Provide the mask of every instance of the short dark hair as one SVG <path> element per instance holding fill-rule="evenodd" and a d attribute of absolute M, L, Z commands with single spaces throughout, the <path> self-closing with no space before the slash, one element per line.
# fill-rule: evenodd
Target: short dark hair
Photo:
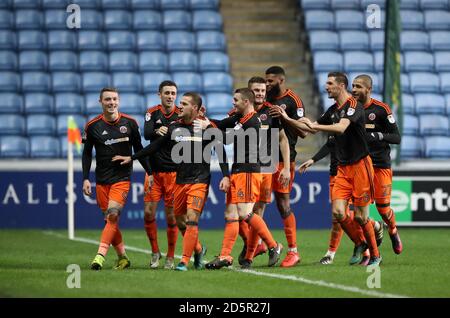
<path fill-rule="evenodd" d="M 356 75 L 355 80 L 358 79 L 360 79 L 368 85 L 369 85 L 370 88 L 372 88 L 373 82 L 371 76 L 370 76 L 366 74 L 362 74 L 357 76 Z"/>
<path fill-rule="evenodd" d="M 201 95 L 195 92 L 187 92 L 182 95 L 184 96 L 191 97 L 193 102 L 193 104 L 198 105 L 198 110 L 199 108 L 199 111 L 202 106 L 202 100 Z"/>
<path fill-rule="evenodd" d="M 250 88 L 244 87 L 246 88 L 239 88 L 235 90 L 235 93 L 238 93 L 242 95 L 243 99 L 248 99 L 253 105 L 255 101 L 255 95 L 252 90 L 248 89 Z"/>
<path fill-rule="evenodd" d="M 170 80 L 165 80 L 161 82 L 159 86 L 159 90 L 158 88 L 159 93 L 161 93 L 163 88 L 166 86 L 174 86 L 176 89 L 177 87 L 176 83 Z"/>
<path fill-rule="evenodd" d="M 266 84 L 266 80 L 263 78 L 259 76 L 253 76 L 255 77 L 251 77 L 248 82 L 248 88 L 250 88 L 252 84 L 257 83 L 262 84 Z"/>
<path fill-rule="evenodd" d="M 265 73 L 266 75 L 270 74 L 281 75 L 285 76 L 285 73 L 284 69 L 280 66 L 272 66 L 268 68 Z"/>
<path fill-rule="evenodd" d="M 334 77 L 338 83 L 344 84 L 347 89 L 348 85 L 348 79 L 345 73 L 341 72 L 329 72 L 328 75 L 328 77 Z"/>
<path fill-rule="evenodd" d="M 102 89 L 100 93 L 100 100 L 102 100 L 102 96 L 104 92 L 117 92 L 115 93 L 119 94 L 119 92 L 117 88 L 113 87 L 106 87 L 102 88 Z"/>

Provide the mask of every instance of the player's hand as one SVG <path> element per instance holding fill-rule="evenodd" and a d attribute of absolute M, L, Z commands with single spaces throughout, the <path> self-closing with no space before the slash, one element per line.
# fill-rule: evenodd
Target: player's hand
<path fill-rule="evenodd" d="M 112 158 L 112 162 L 120 161 L 121 166 L 122 165 L 129 164 L 132 160 L 131 161 L 131 156 L 123 156 L 117 155 Z"/>
<path fill-rule="evenodd" d="M 289 185 L 290 179 L 290 171 L 289 167 L 283 167 L 283 168 L 280 172 L 278 181 L 282 184 L 283 187 L 287 187 Z"/>
<path fill-rule="evenodd" d="M 90 196 L 92 194 L 92 190 L 90 181 L 86 179 L 86 180 L 83 181 L 83 193 L 88 196 Z"/>
<path fill-rule="evenodd" d="M 165 126 L 161 126 L 160 128 L 156 130 L 156 134 L 157 134 L 161 136 L 165 136 L 163 135 L 167 134 L 168 131 L 168 127 Z"/>
<path fill-rule="evenodd" d="M 145 184 L 148 186 L 144 189 L 144 193 L 146 193 L 150 192 L 150 190 L 154 183 L 154 179 L 153 175 L 149 175 L 148 178 L 148 184 Z"/>
<path fill-rule="evenodd" d="M 273 105 L 271 108 L 270 106 L 269 115 L 275 118 L 285 119 L 289 119 L 289 117 L 284 109 L 277 105 Z"/>
<path fill-rule="evenodd" d="M 314 164 L 314 161 L 311 159 L 308 160 L 300 165 L 299 169 L 299 173 L 302 174 L 308 169 L 306 168 L 308 168 Z"/>
<path fill-rule="evenodd" d="M 209 119 L 207 118 L 203 119 L 205 120 L 199 119 L 195 119 L 193 123 L 194 131 L 198 131 L 205 130 L 211 123 Z"/>
<path fill-rule="evenodd" d="M 229 177 L 223 177 L 219 185 L 219 189 L 224 192 L 227 193 L 230 187 L 230 181 Z"/>

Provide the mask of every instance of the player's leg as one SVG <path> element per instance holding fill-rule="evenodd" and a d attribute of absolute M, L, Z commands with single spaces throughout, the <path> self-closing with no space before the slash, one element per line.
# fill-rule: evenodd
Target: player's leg
<path fill-rule="evenodd" d="M 160 182 L 159 173 L 155 173 L 153 176 L 153 185 L 149 188 L 149 178 L 147 174 L 145 176 L 144 189 L 146 189 L 144 197 L 144 227 L 152 250 L 152 254 L 149 267 L 154 269 L 159 267 L 159 262 L 161 255 L 157 239 L 157 229 L 156 214 L 158 203 L 162 197 L 161 187 Z"/>
<path fill-rule="evenodd" d="M 164 185 L 163 189 L 164 195 L 165 212 L 167 224 L 167 231 L 166 229 L 167 236 L 168 248 L 164 267 L 167 269 L 174 269 L 174 256 L 176 244 L 178 236 L 178 228 L 173 209 L 174 192 L 173 192 L 176 181 L 176 172 L 170 172 L 168 173 L 164 173 Z"/>
<path fill-rule="evenodd" d="M 267 247 L 254 229 L 250 228 L 248 242 L 246 250 L 244 255 L 244 249 L 241 253 L 239 257 L 239 264 L 243 266 L 244 260 L 248 260 L 252 261 L 254 257 L 258 256 L 267 252 Z M 259 215 L 262 219 L 265 211 L 266 202 L 259 201 L 254 204 L 253 211 L 254 214 Z M 241 221 L 245 224 L 246 222 Z"/>

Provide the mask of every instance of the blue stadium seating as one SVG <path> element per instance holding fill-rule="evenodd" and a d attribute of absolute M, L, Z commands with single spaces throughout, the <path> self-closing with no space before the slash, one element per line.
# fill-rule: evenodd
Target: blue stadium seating
<path fill-rule="evenodd" d="M 3 29 L 12 29 L 14 26 L 14 16 L 10 11 L 4 10 L 0 10 L 0 28 Z"/>
<path fill-rule="evenodd" d="M 196 34 L 196 47 L 198 51 L 207 51 L 211 50 L 220 51 L 226 51 L 226 44 L 225 37 L 223 33 L 218 31 L 197 31 Z"/>
<path fill-rule="evenodd" d="M 56 117 L 56 122 L 57 126 L 56 127 L 56 131 L 57 135 L 61 136 L 62 135 L 67 135 L 67 121 L 68 116 L 73 116 L 74 119 L 76 123 L 79 128 L 84 127 L 86 123 L 87 122 L 85 117 L 81 115 L 71 115 L 61 114 Z M 97 113 L 101 113 L 101 108 L 99 104 L 98 109 L 99 107 L 99 112 Z M 97 97 L 98 99 L 98 94 Z"/>
<path fill-rule="evenodd" d="M 84 95 L 85 112 L 89 117 L 89 115 L 98 114 L 102 112 L 101 106 L 99 102 L 99 94 L 98 92 L 96 93 L 89 93 Z"/>
<path fill-rule="evenodd" d="M 82 51 L 79 55 L 79 67 L 81 72 L 88 71 L 107 71 L 109 66 L 108 57 L 103 51 Z"/>
<path fill-rule="evenodd" d="M 128 9 L 129 5 L 129 0 L 102 0 L 101 2 L 102 8 L 107 10 L 110 9 Z"/>
<path fill-rule="evenodd" d="M 189 8 L 189 1 L 187 0 L 163 0 L 162 2 L 161 0 L 160 6 L 161 10 L 180 9 L 181 9 L 185 10 Z"/>
<path fill-rule="evenodd" d="M 55 117 L 50 115 L 44 114 L 40 114 L 36 115 L 31 115 L 27 116 L 26 121 L 26 133 L 28 136 L 39 135 L 44 135 L 51 136 L 55 135 L 56 131 L 56 122 Z"/>
<path fill-rule="evenodd" d="M 354 9 L 359 8 L 360 4 L 360 0 L 331 0 L 331 8 L 335 9 L 333 10 L 340 9 Z"/>
<path fill-rule="evenodd" d="M 433 51 L 441 50 L 445 50 L 450 51 L 450 41 L 447 40 L 450 38 L 450 31 L 430 31 L 429 33 L 428 31 L 430 42 L 430 49 Z"/>
<path fill-rule="evenodd" d="M 101 12 L 100 11 L 88 9 L 89 10 L 83 10 L 82 13 L 81 29 L 84 30 L 99 30 L 103 29 L 103 16 Z M 108 13 L 109 15 L 109 10 Z"/>
<path fill-rule="evenodd" d="M 429 37 L 427 33 L 422 31 L 405 31 L 401 33 L 401 50 L 405 51 L 406 50 L 410 50 L 427 51 L 429 48 Z"/>
<path fill-rule="evenodd" d="M 38 30 L 42 28 L 44 23 L 44 19 L 43 15 L 41 11 L 35 10 L 16 10 L 15 13 L 15 28 L 19 30 L 27 29 L 30 30 Z"/>
<path fill-rule="evenodd" d="M 49 114 L 53 113 L 54 109 L 54 101 L 51 95 L 44 93 L 27 93 L 24 97 L 24 112 L 27 114 Z"/>
<path fill-rule="evenodd" d="M 332 31 L 316 30 L 318 31 L 311 31 L 309 34 L 310 43 L 310 47 L 311 51 L 324 50 L 339 50 L 339 37 L 337 33 Z"/>
<path fill-rule="evenodd" d="M 161 100 L 159 96 L 155 93 L 151 94 L 147 94 L 146 97 L 146 102 L 147 108 L 154 107 L 152 106 L 159 105 L 161 102 Z M 179 97 L 179 94 L 178 95 Z M 177 104 L 178 106 L 178 103 Z"/>
<path fill-rule="evenodd" d="M 54 137 L 46 136 L 31 136 L 30 139 L 30 158 L 55 158 L 60 157 L 60 144 L 58 139 Z"/>
<path fill-rule="evenodd" d="M 168 56 L 164 52 L 155 51 L 153 52 L 141 52 L 139 56 L 139 69 L 141 72 L 150 71 L 154 72 L 159 71 L 164 72 L 168 70 L 169 62 Z"/>
<path fill-rule="evenodd" d="M 326 9 L 330 8 L 331 4 L 331 0 L 299 0 L 301 6 L 304 10 L 317 9 Z"/>
<path fill-rule="evenodd" d="M 376 30 L 369 32 L 370 44 L 370 49 L 373 51 L 380 51 L 384 50 L 385 35 L 384 31 L 380 30 Z"/>
<path fill-rule="evenodd" d="M 127 93 L 121 93 L 120 96 L 120 108 L 119 106 L 120 111 L 127 114 L 132 113 L 139 113 L 144 114 L 145 110 L 145 106 L 143 96 L 139 94 Z"/>
<path fill-rule="evenodd" d="M 108 48 L 110 51 L 119 50 L 129 50 L 133 51 L 135 49 L 136 45 L 136 39 L 135 34 L 129 31 L 112 31 L 108 32 L 107 37 Z"/>
<path fill-rule="evenodd" d="M 91 9 L 101 9 L 101 0 L 76 0 L 76 2 L 74 2 L 80 6 L 80 8 Z"/>
<path fill-rule="evenodd" d="M 425 157 L 429 158 L 433 158 L 448 159 L 450 156 L 450 137 L 445 137 L 441 136 L 443 137 L 429 137 L 425 138 Z"/>
<path fill-rule="evenodd" d="M 9 30 L 0 30 L 0 49 L 9 49 L 13 50 L 16 49 L 17 45 L 17 43 L 16 34 L 12 32 Z"/>
<path fill-rule="evenodd" d="M 131 28 L 132 24 L 132 16 L 128 11 L 122 10 L 108 10 L 104 15 L 104 26 L 105 30 L 128 30 Z"/>
<path fill-rule="evenodd" d="M 423 142 L 421 138 L 413 136 L 403 136 L 402 139 L 401 146 L 400 144 L 401 150 L 401 155 L 403 159 L 408 159 L 421 158 L 423 155 Z"/>
<path fill-rule="evenodd" d="M 133 16 L 134 14 L 133 21 L 133 28 L 136 30 L 158 30 L 162 29 L 163 25 L 163 19 L 161 13 L 157 11 L 153 10 L 137 10 L 139 11 L 134 11 Z"/>
<path fill-rule="evenodd" d="M 108 74 L 103 72 L 86 72 L 82 74 L 82 82 L 83 92 L 97 92 L 97 93 L 104 87 L 110 86 L 111 84 L 111 80 Z"/>
<path fill-rule="evenodd" d="M 414 10 L 400 10 L 400 16 L 402 23 L 402 30 L 422 30 L 424 27 L 424 16 L 422 12 Z"/>
<path fill-rule="evenodd" d="M 369 48 L 369 37 L 367 33 L 368 32 L 360 31 L 342 31 L 339 33 L 340 41 L 340 46 L 342 51 L 355 50 L 368 50 Z"/>
<path fill-rule="evenodd" d="M 1 114 L 8 113 L 12 113 L 16 114 L 21 113 L 23 112 L 24 106 L 22 95 L 21 95 L 14 93 L 0 93 L 0 112 Z M 0 80 L 2 76 L 0 74 Z M 1 88 L 1 83 L 0 86 Z"/>
<path fill-rule="evenodd" d="M 29 49 L 33 50 L 45 50 L 47 47 L 47 39 L 46 34 L 40 31 L 30 30 L 26 31 L 19 31 L 18 34 L 18 49 L 21 50 L 25 50 Z"/>
<path fill-rule="evenodd" d="M 165 36 L 163 32 L 157 31 L 138 31 L 137 34 L 137 49 L 140 51 L 148 50 L 149 51 L 154 50 L 158 51 L 162 51 L 166 49 L 166 45 Z"/>
<path fill-rule="evenodd" d="M 440 73 L 440 91 L 443 93 L 450 93 L 450 72 L 446 72 L 448 73 Z M 450 115 L 450 112 L 447 113 Z"/>
<path fill-rule="evenodd" d="M 335 18 L 335 25 L 336 29 L 343 30 L 347 29 L 356 30 L 361 30 L 365 29 L 365 16 L 360 11 L 352 10 L 337 10 L 334 12 Z"/>
<path fill-rule="evenodd" d="M 147 72 L 142 74 L 142 89 L 144 93 L 154 92 L 158 92 L 159 86 L 160 83 L 165 80 L 172 80 L 172 76 L 168 73 L 162 72 Z"/>
<path fill-rule="evenodd" d="M 314 68 L 316 72 L 324 72 L 332 70 L 339 71 L 343 70 L 343 58 L 341 54 L 336 52 L 326 51 L 321 52 L 315 52 L 313 55 L 314 64 Z"/>
<path fill-rule="evenodd" d="M 22 72 L 22 81 L 21 79 L 22 87 L 22 92 L 45 92 L 50 91 L 51 87 L 51 80 L 49 74 L 42 72 Z"/>
<path fill-rule="evenodd" d="M 77 48 L 77 44 L 76 33 L 72 31 L 60 30 L 52 30 L 47 33 L 47 37 L 48 47 L 49 50 L 74 50 Z"/>
<path fill-rule="evenodd" d="M 220 71 L 229 72 L 229 60 L 228 55 L 222 52 L 217 52 L 211 51 L 209 52 L 201 52 L 199 55 L 199 65 L 200 71 L 204 72 L 211 71 Z"/>
<path fill-rule="evenodd" d="M 79 30 L 78 41 L 78 49 L 81 50 L 105 50 L 107 47 L 107 43 L 106 38 L 104 33 L 100 31 L 87 31 L 81 30 L 80 32 Z"/>
<path fill-rule="evenodd" d="M 361 9 L 366 10 L 370 4 L 371 6 L 372 4 L 377 5 L 382 9 L 384 9 L 386 6 L 386 0 L 361 0 Z"/>
<path fill-rule="evenodd" d="M 402 93 L 402 109 L 404 114 L 415 114 L 415 100 L 413 95 L 405 93 Z"/>
<path fill-rule="evenodd" d="M 420 8 L 425 10 L 432 9 L 448 10 L 450 6 L 448 0 L 421 0 L 420 3 Z"/>
<path fill-rule="evenodd" d="M 210 94 L 206 94 L 206 103 L 207 114 L 211 114 L 211 115 L 219 113 L 227 113 L 232 107 L 232 95 L 231 95 L 227 93 L 208 93 Z"/>
<path fill-rule="evenodd" d="M 166 31 L 169 30 L 191 30 L 192 24 L 192 19 L 191 15 L 188 11 L 180 10 L 164 10 L 163 13 L 163 27 Z"/>
<path fill-rule="evenodd" d="M 327 93 L 323 94 L 321 94 L 321 99 L 324 111 L 325 110 L 327 109 L 335 103 L 334 99 L 330 98 L 329 98 Z M 324 87 L 323 89 L 320 91 L 324 91 Z"/>
<path fill-rule="evenodd" d="M 1 128 L 0 135 L 25 135 L 25 120 L 23 116 L 15 114 L 2 114 L 0 117 L 0 126 Z"/>
<path fill-rule="evenodd" d="M 133 71 L 137 70 L 138 64 L 138 59 L 136 55 L 134 53 L 126 51 L 114 51 L 116 52 L 111 52 L 109 56 L 109 67 L 110 71 Z"/>
<path fill-rule="evenodd" d="M 221 30 L 223 22 L 220 13 L 216 11 L 208 10 L 197 10 L 193 11 L 192 20 L 192 26 L 195 31 L 201 30 Z"/>
<path fill-rule="evenodd" d="M 415 101 L 415 107 L 417 114 L 440 114 L 445 115 L 445 106 L 446 108 L 444 96 L 440 94 L 429 94 L 419 93 L 414 95 Z"/>
<path fill-rule="evenodd" d="M 439 86 L 439 77 L 435 74 L 423 72 L 414 72 L 409 74 L 410 82 L 410 91 L 416 93 L 438 93 L 440 89 Z"/>
<path fill-rule="evenodd" d="M 431 53 L 414 51 L 406 52 L 404 54 L 405 69 L 407 72 L 424 71 L 430 72 L 434 71 L 434 58 Z"/>
<path fill-rule="evenodd" d="M 42 0 L 13 0 L 13 6 L 15 9 L 32 8 L 40 7 L 41 1 Z"/>
<path fill-rule="evenodd" d="M 62 92 L 73 92 L 77 93 L 81 91 L 81 79 L 79 73 L 69 72 L 53 72 L 52 74 L 53 92 L 57 93 Z"/>
<path fill-rule="evenodd" d="M 202 78 L 198 73 L 190 72 L 175 72 L 173 73 L 172 74 L 173 80 L 177 85 L 180 92 L 194 91 L 198 92 L 202 90 Z"/>
<path fill-rule="evenodd" d="M 318 89 L 319 93 L 323 93 L 325 91 L 325 87 L 328 77 L 328 72 L 320 72 L 316 73 L 316 82 Z"/>
<path fill-rule="evenodd" d="M 70 93 L 60 93 L 55 95 L 55 115 L 64 114 L 84 114 L 84 101 L 82 96 L 78 94 Z"/>
<path fill-rule="evenodd" d="M 58 29 L 62 30 L 67 29 L 67 25 L 66 22 L 67 18 L 69 15 L 69 13 L 66 13 L 66 10 L 56 9 L 54 10 L 46 10 L 45 13 L 45 28 L 48 29 Z"/>
<path fill-rule="evenodd" d="M 420 134 L 423 136 L 435 136 L 448 135 L 449 129 L 449 122 L 447 116 L 435 115 L 421 115 L 419 118 Z"/>
<path fill-rule="evenodd" d="M 29 142 L 28 138 L 17 136 L 6 136 L 0 138 L 0 156 L 3 158 L 27 158 L 29 155 Z"/>
<path fill-rule="evenodd" d="M 49 70 L 52 71 L 77 71 L 78 69 L 78 56 L 74 53 L 70 51 L 55 51 L 50 53 L 49 58 Z"/>
<path fill-rule="evenodd" d="M 2 72 L 4 71 L 0 72 L 0 91 L 12 92 L 19 91 L 20 89 L 20 77 L 17 73 L 11 72 Z"/>
<path fill-rule="evenodd" d="M 112 76 L 112 82 L 113 86 L 118 88 L 121 93 L 123 92 L 127 92 L 140 93 L 142 85 L 141 84 L 141 78 L 139 74 L 138 73 L 130 72 L 115 72 Z"/>
<path fill-rule="evenodd" d="M 231 77 L 228 73 L 224 72 L 206 72 L 202 74 L 203 82 L 203 92 L 207 93 L 214 92 L 231 92 L 233 85 L 233 81 Z"/>
<path fill-rule="evenodd" d="M 382 51 L 377 51 L 373 53 L 374 67 L 375 71 L 382 72 L 384 69 L 384 52 Z M 404 61 L 403 54 L 400 57 L 401 59 L 400 65 L 401 67 L 402 72 L 404 68 Z"/>
<path fill-rule="evenodd" d="M 192 10 L 207 9 L 218 10 L 219 4 L 219 0 L 190 0 L 190 9 Z"/>
<path fill-rule="evenodd" d="M 402 73 L 401 76 L 401 88 L 403 93 L 410 93 L 410 80 L 408 74 L 404 73 Z"/>
<path fill-rule="evenodd" d="M 166 46 L 168 51 L 182 51 L 195 50 L 195 46 L 196 42 L 195 36 L 193 32 L 185 31 L 167 31 L 166 34 Z"/>
<path fill-rule="evenodd" d="M 17 69 L 18 65 L 18 60 L 16 55 L 15 52 L 11 51 L 0 51 L 0 70 L 3 71 L 14 71 Z"/>
<path fill-rule="evenodd" d="M 19 67 L 21 71 L 46 71 L 47 69 L 48 63 L 47 58 L 47 54 L 41 51 L 22 51 L 19 55 Z"/>
<path fill-rule="evenodd" d="M 64 9 L 69 5 L 71 1 L 67 0 L 41 0 L 42 2 L 42 7 L 45 8 L 49 9 L 50 8 L 64 8 Z"/>
<path fill-rule="evenodd" d="M 441 72 L 450 71 L 450 51 L 446 51 L 448 52 L 435 52 L 434 55 L 434 59 L 435 65 L 434 65 L 436 72 Z M 450 39 L 449 42 L 450 44 Z"/>
<path fill-rule="evenodd" d="M 130 0 L 132 9 L 159 9 L 160 7 L 160 0 Z"/>
<path fill-rule="evenodd" d="M 445 96 L 446 104 L 446 111 L 447 115 L 449 115 L 450 117 L 450 94 L 446 94 Z"/>
<path fill-rule="evenodd" d="M 197 71 L 198 67 L 198 61 L 197 56 L 195 53 L 188 51 L 176 51 L 178 52 L 173 52 L 169 53 L 169 68 L 171 72 L 184 71 Z"/>
<path fill-rule="evenodd" d="M 371 72 L 374 70 L 374 64 L 372 54 L 362 51 L 352 51 L 344 53 L 344 68 L 346 72 L 352 72 L 356 71 Z"/>
<path fill-rule="evenodd" d="M 450 30 L 450 12 L 446 11 L 438 10 L 427 10 L 424 15 L 425 17 L 425 28 L 430 31 L 431 30 Z"/>
<path fill-rule="evenodd" d="M 309 10 L 305 12 L 305 26 L 307 30 L 330 30 L 334 29 L 334 16 L 332 12 L 331 11 L 313 10 Z"/>
<path fill-rule="evenodd" d="M 421 0 L 400 0 L 400 9 L 415 9 L 413 10 L 419 9 L 419 1 Z"/>
<path fill-rule="evenodd" d="M 150 142 L 147 141 L 144 146 L 144 144 L 142 141 L 143 136 L 144 132 L 145 117 L 143 113 L 142 112 L 138 113 L 130 113 L 126 115 L 128 115 L 135 119 L 138 125 L 140 134 L 141 134 L 141 143 L 142 143 L 144 147 Z"/>

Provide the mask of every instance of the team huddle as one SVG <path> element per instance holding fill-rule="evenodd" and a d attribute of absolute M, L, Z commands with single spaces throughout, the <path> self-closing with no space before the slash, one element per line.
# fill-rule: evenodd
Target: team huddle
<path fill-rule="evenodd" d="M 159 87 L 160 104 L 148 109 L 145 115 L 144 136 L 151 143 L 146 147 L 142 147 L 138 124 L 134 119 L 119 111 L 119 94 L 115 88 L 104 88 L 99 95 L 103 113 L 86 124 L 83 136 L 84 149 L 82 158 L 84 195 L 92 195 L 89 177 L 93 146 L 96 152 L 96 197 L 105 221 L 97 254 L 91 264 L 93 270 L 102 270 L 108 250 L 112 244 L 119 257 L 114 269 L 126 269 L 132 264 L 126 254 L 121 232 L 118 225 L 121 211 L 126 203 L 132 171 L 132 161 L 138 159 L 145 170 L 144 225 L 152 252 L 150 268 L 158 268 L 162 257 L 157 238 L 156 213 L 158 202 L 163 199 L 166 218 L 168 247 L 163 268 L 187 271 L 190 260 L 193 255 L 195 269 L 219 269 L 233 264 L 232 250 L 238 237 L 242 238 L 244 245 L 237 261 L 243 269 L 251 268 L 254 257 L 268 252 L 268 266 L 275 266 L 280 260 L 284 247 L 282 243 L 275 241 L 263 217 L 266 205 L 270 203 L 272 192 L 284 226 L 284 231 L 287 243 L 287 253 L 279 266 L 292 268 L 301 262 L 296 235 L 297 228 L 295 215 L 290 206 L 290 195 L 294 178 L 297 139 L 322 131 L 329 133 L 327 142 L 314 157 L 300 166 L 300 173 L 330 153 L 330 192 L 332 203 L 332 229 L 329 247 L 320 264 L 331 264 L 344 231 L 356 245 L 349 264 L 379 265 L 382 260 L 378 247 L 383 237 L 383 229 L 386 223 L 395 254 L 401 253 L 402 245 L 390 204 L 392 173 L 390 165 L 390 144 L 400 144 L 400 134 L 389 106 L 370 97 L 372 82 L 368 75 L 357 76 L 352 83 L 352 95 L 347 91 L 348 81 L 345 74 L 338 72 L 329 73 L 326 88 L 329 97 L 336 101 L 316 122 L 308 119 L 301 99 L 286 86 L 285 72 L 280 66 L 272 66 L 266 70 L 265 77 L 252 77 L 248 82 L 248 87 L 236 89 L 232 101 L 233 107 L 226 118 L 219 120 L 207 118 L 207 109 L 198 93 L 190 92 L 184 94 L 176 106 L 177 84 L 171 81 L 163 81 Z M 226 193 L 225 226 L 220 254 L 205 265 L 206 244 L 199 239 L 199 219 L 208 196 L 211 176 L 210 165 L 213 151 L 217 156 L 223 177 L 218 186 Z M 179 230 L 183 236 L 181 261 L 175 266 L 174 256 Z M 369 205 L 374 202 L 384 222 L 377 222 L 369 218 Z M 233 143 L 233 161 L 230 171 L 224 144 Z"/>

